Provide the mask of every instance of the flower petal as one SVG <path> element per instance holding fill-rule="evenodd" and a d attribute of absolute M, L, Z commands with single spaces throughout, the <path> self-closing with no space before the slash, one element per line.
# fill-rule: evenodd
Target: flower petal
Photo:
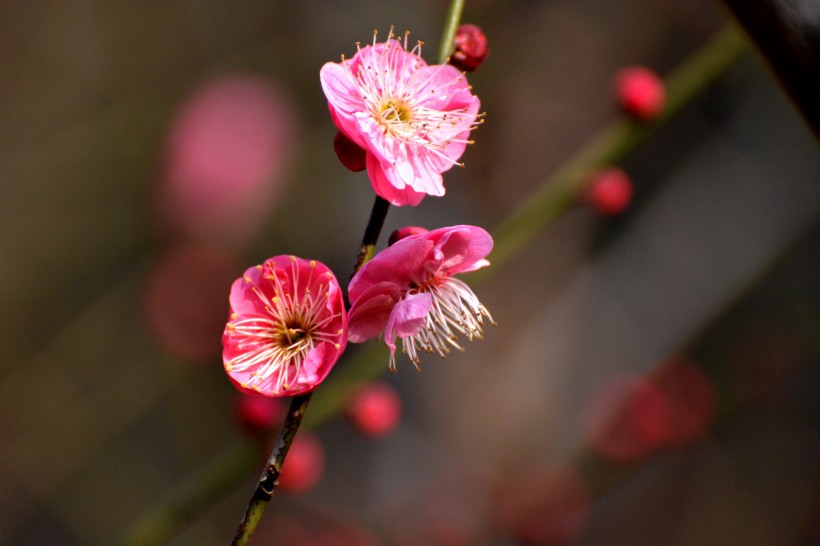
<path fill-rule="evenodd" d="M 385 341 L 393 354 L 396 348 L 395 341 L 396 337 L 405 338 L 414 335 L 420 331 L 424 325 L 425 319 L 432 305 L 432 296 L 428 293 L 419 293 L 415 294 L 408 294 L 395 305 L 385 327 Z"/>
<path fill-rule="evenodd" d="M 367 171 L 375 193 L 395 206 L 400 206 L 409 205 L 414 206 L 419 204 L 426 194 L 422 192 L 417 191 L 411 187 L 405 185 L 400 180 L 395 183 L 388 177 L 382 162 L 375 156 L 369 151 L 366 158 Z"/>
<path fill-rule="evenodd" d="M 351 303 L 355 305 L 367 289 L 374 285 L 384 282 L 390 282 L 404 290 L 408 290 L 413 283 L 417 284 L 424 280 L 425 264 L 433 246 L 433 242 L 417 237 L 408 237 L 381 251 L 358 271 L 351 280 L 348 286 L 348 292 Z"/>
<path fill-rule="evenodd" d="M 351 308 L 349 314 L 348 341 L 355 343 L 360 343 L 379 336 L 383 331 L 394 306 L 401 296 L 401 289 L 393 282 L 383 282 L 370 287 L 358 298 Z"/>
<path fill-rule="evenodd" d="M 438 270 L 448 275 L 475 270 L 490 264 L 485 258 L 493 248 L 493 239 L 486 231 L 479 227 L 466 225 L 460 225 L 431 231 L 426 235 L 435 242 L 435 254 L 439 261 Z"/>

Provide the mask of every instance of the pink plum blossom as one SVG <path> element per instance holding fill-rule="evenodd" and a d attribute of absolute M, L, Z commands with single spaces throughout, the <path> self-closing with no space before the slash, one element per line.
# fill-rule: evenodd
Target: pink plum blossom
<path fill-rule="evenodd" d="M 247 74 L 225 74 L 205 83 L 176 108 L 169 127 L 163 154 L 163 164 L 154 197 L 155 219 L 162 234 L 177 239 L 213 242 L 232 247 L 247 244 L 261 229 L 286 186 L 286 171 L 300 138 L 300 123 L 293 101 L 282 86 L 273 81 Z"/>
<path fill-rule="evenodd" d="M 419 352 L 436 352 L 443 358 L 454 348 L 463 351 L 456 334 L 460 333 L 470 341 L 483 337 L 483 320 L 486 316 L 492 323 L 492 317 L 473 292 L 465 283 L 451 275 L 477 270 L 490 264 L 485 258 L 492 249 L 493 240 L 485 230 L 474 226 L 458 225 L 406 237 L 383 250 L 361 268 L 351 280 L 348 289 L 351 304 L 349 338 L 353 342 L 362 342 L 384 334 L 384 339 L 391 351 L 390 369 L 395 370 L 396 336 L 402 340 L 402 349 L 418 369 L 420 363 Z"/>
<path fill-rule="evenodd" d="M 320 71 L 321 84 L 328 101 L 331 116 L 338 130 L 366 152 L 366 167 L 372 186 L 378 195 L 395 205 L 418 205 L 425 195 L 443 196 L 445 192 L 441 174 L 456 165 L 469 142 L 470 131 L 481 121 L 478 114 L 480 102 L 471 89 L 464 75 L 451 65 L 429 65 L 419 56 L 421 43 L 407 51 L 407 34 L 403 43 L 395 39 L 391 28 L 387 41 L 377 44 L 375 34 L 372 46 L 359 47 L 352 59 L 326 63 Z"/>
<path fill-rule="evenodd" d="M 312 391 L 323 381 L 344 350 L 346 342 L 348 320 L 340 287 L 332 272 L 324 264 L 291 256 L 276 256 L 259 265 L 247 269 L 242 277 L 234 281 L 230 295 L 230 317 L 223 334 L 223 357 L 224 369 L 234 384 L 242 391 L 262 394 L 269 397 L 292 396 Z"/>

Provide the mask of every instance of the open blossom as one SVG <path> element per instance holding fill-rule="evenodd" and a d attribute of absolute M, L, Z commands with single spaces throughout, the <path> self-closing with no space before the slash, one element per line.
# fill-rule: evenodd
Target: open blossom
<path fill-rule="evenodd" d="M 247 269 L 242 277 L 233 282 L 230 295 L 230 317 L 223 334 L 223 362 L 226 373 L 239 389 L 273 397 L 298 395 L 311 391 L 322 382 L 342 353 L 346 344 L 348 322 L 342 293 L 334 275 L 324 264 L 291 256 L 276 256 L 259 265 Z"/>
<path fill-rule="evenodd" d="M 408 52 L 406 35 L 403 43 L 395 39 L 392 30 L 384 43 L 377 43 L 375 34 L 372 45 L 359 48 L 352 59 L 326 63 L 320 71 L 321 84 L 327 98 L 332 119 L 341 132 L 366 152 L 366 167 L 372 185 L 376 193 L 394 205 L 417 205 L 425 195 L 442 196 L 445 192 L 441 174 L 457 164 L 469 141 L 470 131 L 478 124 L 480 100 L 472 94 L 465 76 L 451 65 L 429 65 L 420 57 L 420 42 Z"/>
<path fill-rule="evenodd" d="M 492 322 L 492 317 L 467 284 L 451 275 L 472 271 L 490 265 L 486 258 L 493 246 L 492 238 L 485 230 L 473 226 L 459 225 L 405 237 L 379 253 L 361 268 L 351 280 L 348 289 L 351 304 L 349 338 L 353 342 L 362 342 L 384 333 L 384 339 L 391 351 L 390 369 L 395 370 L 396 337 L 402 339 L 402 348 L 415 366 L 419 368 L 421 352 L 437 353 L 444 358 L 454 348 L 464 351 L 457 334 L 461 334 L 470 341 L 483 336 L 483 322 L 485 317 Z"/>

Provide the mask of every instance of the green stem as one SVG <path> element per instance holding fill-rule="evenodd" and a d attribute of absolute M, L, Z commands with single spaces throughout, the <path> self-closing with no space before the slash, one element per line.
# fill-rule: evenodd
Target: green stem
<path fill-rule="evenodd" d="M 464 0 L 453 0 L 450 5 L 446 18 L 445 25 L 440 44 L 437 64 L 442 64 L 446 63 L 454 48 L 456 31 L 460 23 L 464 6 Z"/>
<path fill-rule="evenodd" d="M 747 48 L 748 42 L 735 25 L 730 25 L 715 38 L 692 55 L 666 81 L 667 104 L 659 118 L 652 123 L 641 123 L 624 116 L 602 130 L 583 148 L 550 177 L 501 224 L 493 232 L 495 244 L 491 258 L 495 269 L 514 256 L 561 213 L 576 202 L 578 195 L 583 191 L 588 178 L 595 170 L 617 162 L 645 141 L 659 127 L 669 120 L 735 62 Z M 477 277 L 483 278 L 492 273 L 492 268 L 476 272 Z"/>

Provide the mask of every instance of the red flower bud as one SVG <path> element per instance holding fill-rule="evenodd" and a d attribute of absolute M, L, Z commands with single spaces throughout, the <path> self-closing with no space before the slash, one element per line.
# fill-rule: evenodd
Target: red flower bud
<path fill-rule="evenodd" d="M 471 72 L 477 69 L 483 62 L 489 53 L 489 49 L 486 37 L 480 27 L 470 24 L 461 24 L 457 30 L 455 40 L 455 48 L 449 62 L 458 69 L 467 72 Z"/>
<path fill-rule="evenodd" d="M 388 239 L 388 246 L 391 246 L 398 241 L 412 235 L 416 235 L 426 233 L 430 231 L 425 228 L 416 226 L 408 226 L 403 228 L 397 229 L 392 232 Z"/>
<path fill-rule="evenodd" d="M 333 144 L 337 156 L 343 165 L 350 170 L 356 172 L 363 171 L 366 167 L 366 151 L 363 149 L 341 132 L 337 131 Z"/>
<path fill-rule="evenodd" d="M 382 437 L 393 431 L 400 421 L 402 407 L 400 398 L 396 391 L 386 382 L 374 382 L 358 388 L 346 403 L 345 412 L 348 418 L 358 431 L 368 437 Z"/>
<path fill-rule="evenodd" d="M 236 419 L 240 427 L 251 436 L 265 436 L 271 433 L 280 423 L 284 415 L 284 409 L 279 400 L 262 396 L 239 393 L 234 406 Z"/>
<path fill-rule="evenodd" d="M 323 474 L 325 465 L 325 452 L 322 442 L 313 434 L 307 431 L 302 431 L 295 437 L 286 457 L 279 480 L 279 487 L 283 491 L 295 494 L 305 493 L 314 487 Z"/>
<path fill-rule="evenodd" d="M 618 103 L 622 110 L 634 118 L 647 121 L 655 119 L 663 109 L 665 104 L 665 88 L 662 80 L 652 71 L 643 67 L 633 66 L 622 69 L 617 75 L 615 81 L 615 90 Z"/>
<path fill-rule="evenodd" d="M 611 167 L 594 174 L 590 180 L 585 197 L 586 202 L 599 213 L 609 216 L 615 216 L 620 214 L 627 208 L 631 201 L 633 193 L 633 188 L 631 180 L 625 172 L 615 167 Z"/>

